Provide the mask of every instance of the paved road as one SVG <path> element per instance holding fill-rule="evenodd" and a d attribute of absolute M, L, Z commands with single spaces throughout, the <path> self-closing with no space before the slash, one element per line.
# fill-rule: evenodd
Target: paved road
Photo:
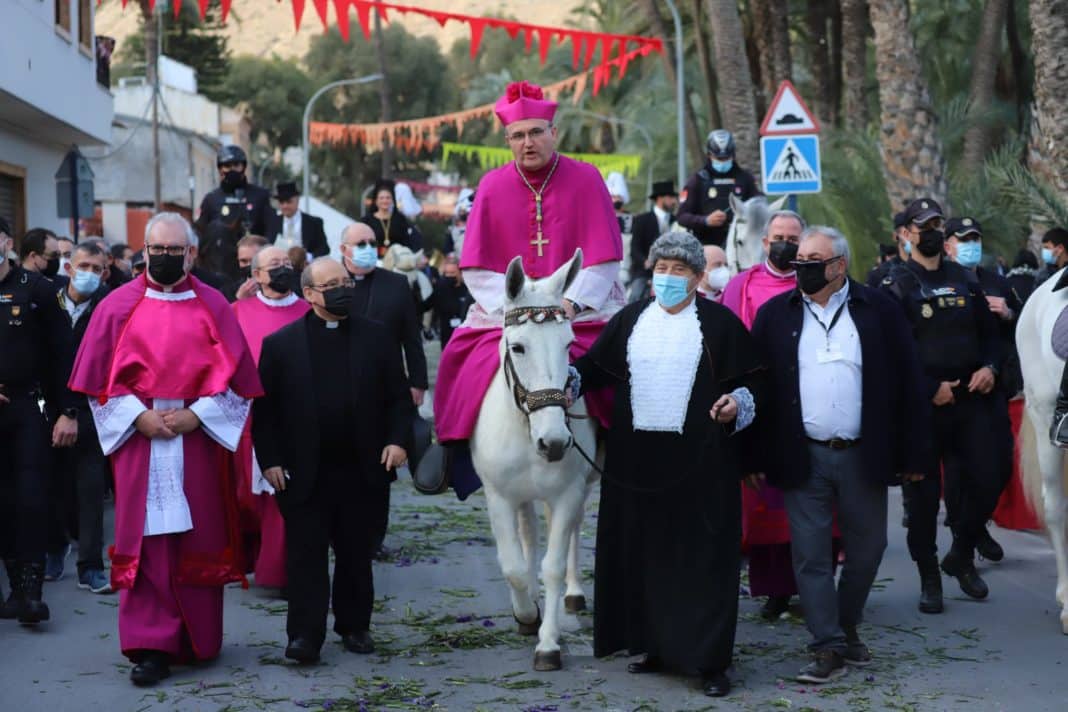
<path fill-rule="evenodd" d="M 862 631 L 878 662 L 863 672 L 854 672 L 822 690 L 790 681 L 803 660 L 806 631 L 792 615 L 770 625 L 757 617 L 758 602 L 743 597 L 735 667 L 736 692 L 729 700 L 714 702 L 700 695 L 693 680 L 673 677 L 634 677 L 625 672 L 626 659 L 596 660 L 591 655 L 591 617 L 571 618 L 565 638 L 565 671 L 532 673 L 533 641 L 515 635 L 505 586 L 497 568 L 481 496 L 459 504 L 451 496 L 421 497 L 400 481 L 389 545 L 398 550 L 395 561 L 375 565 L 377 604 L 373 626 L 380 650 L 367 658 L 346 653 L 334 639 L 326 644 L 321 665 L 301 669 L 283 663 L 285 604 L 262 589 L 232 587 L 226 593 L 226 637 L 222 656 L 210 665 L 177 669 L 166 683 L 148 692 L 131 687 L 117 641 L 117 599 L 78 591 L 71 577 L 45 586 L 53 621 L 35 632 L 5 621 L 0 629 L 0 710 L 290 710 L 294 709 L 605 710 L 787 709 L 828 710 L 1068 710 L 1068 639 L 1060 633 L 1053 597 L 1055 567 L 1045 538 L 1035 534 L 994 530 L 1008 553 L 1003 563 L 982 566 L 993 593 L 987 602 L 970 602 L 947 580 L 947 613 L 928 617 L 916 612 L 917 579 L 905 551 L 898 496 L 892 497 L 891 542 Z M 591 505 L 583 557 L 589 575 L 595 507 Z"/>

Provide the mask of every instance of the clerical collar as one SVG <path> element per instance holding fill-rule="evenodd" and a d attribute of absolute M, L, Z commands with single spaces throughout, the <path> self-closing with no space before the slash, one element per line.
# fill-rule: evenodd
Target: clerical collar
<path fill-rule="evenodd" d="M 536 186 L 542 183 L 553 169 L 559 159 L 555 151 L 544 166 L 534 171 L 529 171 L 520 167 L 517 162 L 517 167 L 522 176 L 526 178 L 531 184 Z"/>
<path fill-rule="evenodd" d="M 277 299 L 273 299 L 266 296 L 261 292 L 256 292 L 256 297 L 264 304 L 270 307 L 278 308 L 287 307 L 297 302 L 298 298 L 295 293 L 291 292 L 286 296 Z"/>

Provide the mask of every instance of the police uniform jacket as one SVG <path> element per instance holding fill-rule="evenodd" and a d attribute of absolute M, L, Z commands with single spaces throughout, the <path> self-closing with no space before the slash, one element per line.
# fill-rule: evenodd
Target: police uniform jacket
<path fill-rule="evenodd" d="M 723 246 L 733 217 L 728 196 L 733 195 L 739 200 L 744 201 L 761 194 L 754 177 L 735 162 L 730 171 L 723 173 L 716 171 L 708 164 L 689 179 L 684 190 L 685 198 L 678 211 L 678 220 L 681 225 L 689 230 L 704 244 L 712 244 Z M 728 213 L 728 218 L 723 225 L 716 227 L 709 226 L 706 222 L 707 215 L 718 210 Z"/>

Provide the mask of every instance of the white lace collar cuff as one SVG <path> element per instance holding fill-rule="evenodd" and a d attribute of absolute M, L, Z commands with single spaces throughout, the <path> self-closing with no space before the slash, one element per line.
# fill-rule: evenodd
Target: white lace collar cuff
<path fill-rule="evenodd" d="M 269 307 L 278 308 L 287 307 L 297 302 L 298 298 L 296 294 L 291 292 L 286 296 L 278 299 L 274 299 L 267 297 L 260 292 L 256 292 L 256 297 L 264 304 Z"/>

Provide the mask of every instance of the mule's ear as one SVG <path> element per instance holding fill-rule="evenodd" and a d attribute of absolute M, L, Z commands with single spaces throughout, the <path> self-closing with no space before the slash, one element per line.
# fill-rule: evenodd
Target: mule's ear
<path fill-rule="evenodd" d="M 736 216 L 742 215 L 744 210 L 744 202 L 739 200 L 733 192 L 731 192 L 728 199 L 729 205 Z"/>
<path fill-rule="evenodd" d="M 581 248 L 575 250 L 575 253 L 571 260 L 560 267 L 546 280 L 546 286 L 549 292 L 560 298 L 564 294 L 577 277 L 582 267 L 583 257 Z"/>
<path fill-rule="evenodd" d="M 526 282 L 526 276 L 523 269 L 522 261 L 522 257 L 517 255 L 510 263 L 506 271 L 506 296 L 510 301 L 514 301 L 521 294 Z"/>
<path fill-rule="evenodd" d="M 769 205 L 769 211 L 774 212 L 778 211 L 782 209 L 786 202 L 788 197 L 784 195 L 779 199 L 775 201 Z"/>

